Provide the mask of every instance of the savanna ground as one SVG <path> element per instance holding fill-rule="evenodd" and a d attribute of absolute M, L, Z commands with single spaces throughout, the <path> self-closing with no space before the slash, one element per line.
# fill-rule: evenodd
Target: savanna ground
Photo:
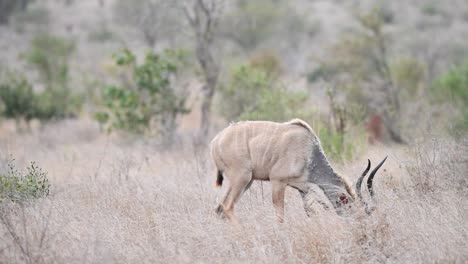
<path fill-rule="evenodd" d="M 2 165 L 14 154 L 16 164 L 22 166 L 33 160 L 48 170 L 52 188 L 50 197 L 32 203 L 10 204 L 2 209 L 0 251 L 2 263 L 28 262 L 33 263 L 110 263 L 173 262 L 182 263 L 205 262 L 213 263 L 240 262 L 360 263 L 367 262 L 412 263 L 463 263 L 468 259 L 467 240 L 468 203 L 467 199 L 468 141 L 430 138 L 420 143 L 405 147 L 379 145 L 371 148 L 359 159 L 339 167 L 351 180 L 355 180 L 365 166 L 365 157 L 377 161 L 387 154 L 389 158 L 376 181 L 376 210 L 370 216 L 358 209 L 345 216 L 340 216 L 320 209 L 309 219 L 304 212 L 298 193 L 293 190 L 287 190 L 285 223 L 279 224 L 275 219 L 268 183 L 255 183 L 239 202 L 236 211 L 241 223 L 237 226 L 217 218 L 214 212 L 216 201 L 221 193 L 214 188 L 215 175 L 206 148 L 198 148 L 188 139 L 167 151 L 158 151 L 158 145 L 150 141 L 127 142 L 119 139 L 101 135 L 95 124 L 83 121 L 66 121 L 29 134 L 20 135 L 6 132 L 1 135 Z"/>
<path fill-rule="evenodd" d="M 326 1 L 228 0 L 86 0 L 0 0 L 0 263 L 468 263 L 468 79 L 468 6 L 465 0 Z M 269 182 L 256 182 L 243 196 L 234 209 L 241 224 L 235 225 L 217 217 L 214 210 L 224 191 L 215 188 L 215 172 L 206 143 L 231 122 L 256 119 L 284 122 L 293 118 L 305 119 L 316 132 L 334 168 L 354 182 L 364 169 L 368 158 L 375 164 L 388 155 L 388 159 L 375 179 L 375 211 L 369 215 L 357 204 L 341 217 L 316 205 L 314 215 L 307 217 L 299 193 L 289 188 L 286 194 L 286 220 L 280 224 L 275 217 Z M 25 170 L 31 162 L 45 173 Z"/>

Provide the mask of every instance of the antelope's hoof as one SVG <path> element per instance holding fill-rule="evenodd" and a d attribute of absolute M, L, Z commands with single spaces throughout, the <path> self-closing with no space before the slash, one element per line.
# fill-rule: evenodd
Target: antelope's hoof
<path fill-rule="evenodd" d="M 226 218 L 225 217 L 225 216 L 224 212 L 223 207 L 222 205 L 218 205 L 215 210 L 215 212 L 219 218 L 220 217 L 222 219 Z"/>

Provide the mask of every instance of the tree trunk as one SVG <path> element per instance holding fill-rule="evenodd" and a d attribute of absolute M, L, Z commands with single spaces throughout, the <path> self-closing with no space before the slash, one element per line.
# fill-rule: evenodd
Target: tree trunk
<path fill-rule="evenodd" d="M 196 52 L 197 58 L 199 62 L 203 72 L 205 84 L 203 85 L 202 90 L 201 116 L 200 125 L 200 137 L 206 137 L 209 133 L 211 122 L 211 110 L 212 100 L 214 96 L 218 80 L 219 71 L 219 67 L 215 62 L 212 53 L 211 54 L 212 47 L 211 43 L 205 39 L 203 37 L 199 36 Z"/>

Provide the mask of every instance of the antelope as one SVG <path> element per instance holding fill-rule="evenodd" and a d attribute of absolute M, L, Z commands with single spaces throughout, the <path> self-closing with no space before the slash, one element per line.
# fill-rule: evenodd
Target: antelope
<path fill-rule="evenodd" d="M 306 122 L 299 119 L 294 119 L 284 123 L 279 123 L 267 121 L 244 121 L 232 124 L 217 134 L 212 141 L 210 147 L 211 156 L 217 171 L 216 187 L 221 187 L 225 178 L 230 182 L 227 191 L 216 209 L 217 214 L 237 222 L 234 216 L 234 205 L 255 180 L 262 181 L 270 181 L 272 186 L 272 201 L 275 208 L 277 219 L 282 223 L 284 218 L 284 200 L 285 190 L 288 186 L 297 190 L 302 197 L 307 214 L 309 215 L 310 197 L 318 190 L 322 192 L 337 212 L 340 215 L 345 205 L 358 199 L 368 208 L 362 197 L 361 190 L 362 181 L 372 166 L 369 159 L 367 167 L 356 182 L 356 193 L 345 178 L 336 173 L 330 164 L 322 148 L 319 140 L 312 129 Z M 370 174 L 367 181 L 367 185 L 371 198 L 374 194 L 373 187 L 373 180 L 375 175 L 387 158 L 384 158 Z M 318 201 L 326 209 L 330 208 L 327 203 Z"/>

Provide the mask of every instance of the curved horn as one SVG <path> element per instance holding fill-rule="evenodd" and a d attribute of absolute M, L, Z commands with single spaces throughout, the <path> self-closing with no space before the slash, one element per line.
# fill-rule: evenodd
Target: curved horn
<path fill-rule="evenodd" d="M 371 198 L 374 194 L 373 187 L 373 179 L 375 175 L 380 168 L 384 163 L 388 157 L 387 155 L 373 170 L 370 174 L 368 179 L 367 181 L 367 185 Z"/>
<path fill-rule="evenodd" d="M 367 167 L 360 177 L 358 179 L 356 183 L 356 192 L 358 196 L 359 199 L 362 200 L 361 188 L 362 182 L 364 178 L 370 169 L 371 165 L 371 163 L 369 159 L 368 158 L 368 163 Z"/>

